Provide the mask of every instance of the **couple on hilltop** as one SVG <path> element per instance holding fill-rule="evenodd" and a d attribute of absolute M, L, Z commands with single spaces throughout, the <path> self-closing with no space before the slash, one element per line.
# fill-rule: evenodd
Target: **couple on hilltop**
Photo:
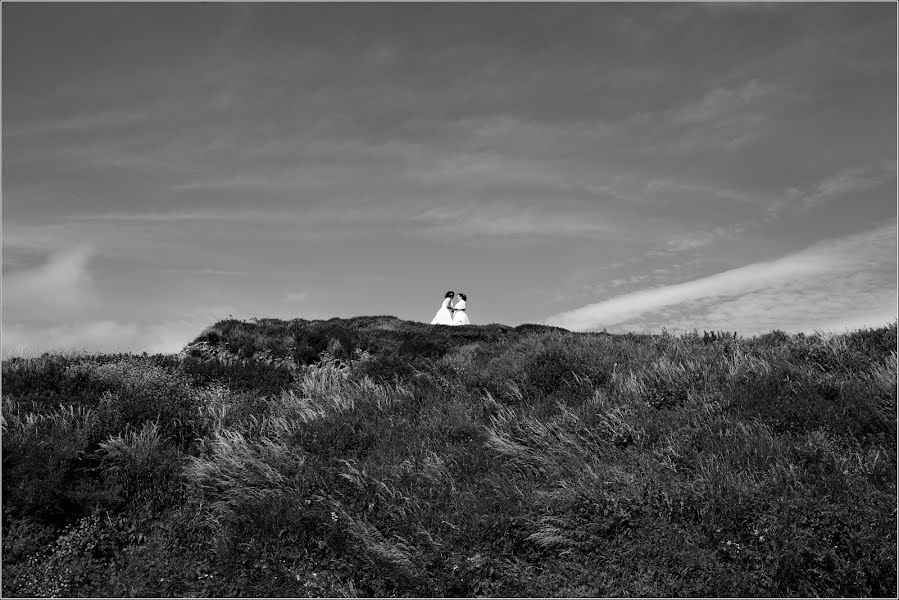
<path fill-rule="evenodd" d="M 453 326 L 462 325 L 471 325 L 470 321 L 466 313 L 466 304 L 467 296 L 463 293 L 458 294 L 459 299 L 453 305 L 451 303 L 455 295 L 453 291 L 448 291 L 440 308 L 431 323 L 432 324 L 449 325 Z"/>

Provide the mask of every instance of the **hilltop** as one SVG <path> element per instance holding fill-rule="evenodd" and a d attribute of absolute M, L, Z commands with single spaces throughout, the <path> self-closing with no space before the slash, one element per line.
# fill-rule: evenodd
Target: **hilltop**
<path fill-rule="evenodd" d="M 771 333 L 746 339 L 723 332 L 666 335 L 576 333 L 542 325 L 439 327 L 376 316 L 325 320 L 223 320 L 205 329 L 177 355 L 49 355 L 3 361 L 3 595 L 39 596 L 896 596 L 896 325 L 830 336 Z"/>

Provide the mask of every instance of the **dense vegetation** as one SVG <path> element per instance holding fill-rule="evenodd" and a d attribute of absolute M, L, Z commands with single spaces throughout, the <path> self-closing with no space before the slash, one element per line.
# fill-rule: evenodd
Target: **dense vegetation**
<path fill-rule="evenodd" d="M 896 325 L 835 336 L 768 334 L 744 340 L 722 333 L 678 336 L 578 334 L 543 326 L 431 327 L 384 316 L 324 321 L 223 321 L 208 329 L 180 355 L 51 355 L 2 362 L 3 596 L 896 596 Z"/>

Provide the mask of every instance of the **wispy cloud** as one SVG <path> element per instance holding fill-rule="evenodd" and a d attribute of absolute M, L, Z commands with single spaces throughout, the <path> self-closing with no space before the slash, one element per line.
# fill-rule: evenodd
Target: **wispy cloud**
<path fill-rule="evenodd" d="M 34 268 L 10 273 L 4 277 L 2 295 L 4 314 L 25 315 L 36 316 L 50 314 L 58 316 L 78 311 L 94 304 L 97 300 L 89 267 L 91 260 L 95 253 L 91 246 L 78 246 L 57 251 L 48 258 L 46 263 Z"/>
<path fill-rule="evenodd" d="M 662 247 L 655 248 L 645 253 L 644 257 L 661 257 L 696 250 L 713 244 L 721 240 L 735 236 L 743 232 L 746 226 L 738 222 L 737 224 L 725 227 L 721 226 L 716 226 L 688 232 L 670 237 Z"/>
<path fill-rule="evenodd" d="M 666 310 L 677 308 L 687 316 L 678 320 L 680 324 L 692 322 L 701 328 L 710 316 L 717 322 L 726 313 L 733 319 L 735 306 L 742 310 L 742 321 L 753 327 L 771 325 L 785 329 L 797 326 L 796 317 L 799 312 L 807 317 L 811 310 L 821 317 L 840 309 L 847 318 L 859 306 L 882 311 L 895 310 L 896 268 L 896 227 L 894 223 L 873 230 L 818 244 L 797 253 L 772 261 L 756 263 L 692 281 L 631 293 L 548 317 L 547 323 L 575 330 L 588 330 L 650 318 Z M 877 300 L 881 305 L 872 308 L 866 298 L 879 289 Z M 701 312 L 695 303 L 717 301 L 718 306 L 707 306 Z M 863 286 L 857 281 L 859 273 L 868 274 Z M 831 305 L 833 310 L 821 312 L 822 303 Z"/>
<path fill-rule="evenodd" d="M 773 85 L 764 83 L 757 79 L 753 79 L 737 87 L 720 87 L 707 91 L 698 101 L 671 109 L 662 114 L 664 121 L 671 125 L 678 126 L 696 125 L 726 118 L 730 119 L 735 114 L 746 110 L 748 106 L 758 99 L 774 93 L 776 89 Z"/>
<path fill-rule="evenodd" d="M 551 236 L 577 237 L 582 236 L 615 235 L 615 229 L 595 215 L 556 212 L 511 206 L 438 207 L 419 213 L 411 218 L 412 222 L 424 228 L 425 233 L 451 236 L 459 238 L 489 236 L 508 237 L 526 237 L 537 238 Z"/>
<path fill-rule="evenodd" d="M 691 197 L 695 200 L 713 200 L 718 203 L 727 202 L 738 205 L 743 204 L 750 204 L 758 200 L 758 196 L 728 187 L 705 184 L 691 181 L 682 181 L 670 178 L 653 178 L 646 185 L 646 195 L 648 199 L 657 200 L 677 200 L 680 205 L 684 201 L 689 201 Z"/>
<path fill-rule="evenodd" d="M 30 251 L 49 250 L 60 250 L 71 244 L 67 244 L 67 235 L 69 228 L 66 224 L 39 224 L 35 225 L 18 222 L 14 222 L 4 215 L 2 235 L 2 241 L 4 257 L 4 264 L 6 264 L 9 249 L 21 249 Z"/>
<path fill-rule="evenodd" d="M 247 276 L 260 273 L 258 271 L 225 269 L 203 268 L 193 268 L 186 267 L 182 268 L 159 268 L 158 270 L 162 272 L 197 275 L 203 276 L 207 275 L 212 276 Z"/>
<path fill-rule="evenodd" d="M 644 150 L 660 156 L 676 157 L 681 155 L 710 150 L 718 152 L 739 150 L 760 137 L 766 122 L 771 118 L 770 109 L 771 99 L 787 97 L 789 93 L 781 86 L 754 78 L 742 83 L 715 87 L 705 91 L 697 98 L 677 104 L 661 111 L 640 113 L 631 119 L 627 127 L 628 135 L 638 140 L 644 140 Z"/>
<path fill-rule="evenodd" d="M 145 222 L 157 223 L 195 221 L 215 221 L 275 223 L 283 222 L 286 217 L 297 217 L 298 213 L 285 214 L 282 210 L 277 212 L 253 210 L 224 210 L 198 210 L 147 212 L 115 212 L 73 215 L 72 219 L 78 221 Z"/>
<path fill-rule="evenodd" d="M 898 317 L 895 278 L 892 286 L 884 281 L 889 279 L 882 273 L 840 271 L 825 277 L 785 282 L 721 301 L 711 301 L 702 306 L 691 307 L 686 311 L 674 310 L 671 318 L 658 324 L 673 329 L 688 330 L 694 328 L 739 331 L 747 335 L 779 329 L 789 331 L 833 331 L 864 327 L 880 327 Z"/>
<path fill-rule="evenodd" d="M 18 323 L 3 323 L 2 358 L 14 356 L 32 356 L 47 352 L 69 352 L 73 351 L 100 352 L 123 352 L 174 353 L 179 351 L 207 326 L 214 322 L 214 317 L 205 316 L 200 318 L 184 318 L 146 324 L 111 320 L 75 321 L 70 323 L 49 325 L 30 325 Z"/>
<path fill-rule="evenodd" d="M 293 304 L 300 303 L 304 301 L 308 298 L 308 292 L 288 292 L 282 300 L 284 303 Z"/>
<path fill-rule="evenodd" d="M 300 230 L 305 238 L 349 235 L 350 229 L 354 234 L 359 235 L 358 229 L 363 226 L 389 225 L 395 220 L 396 214 L 390 206 L 362 207 L 343 207 L 336 203 L 328 206 L 299 207 L 292 209 L 279 206 L 269 210 L 228 207 L 190 210 L 115 212 L 71 215 L 70 229 L 80 224 L 99 227 L 106 223 L 117 223 L 124 227 L 144 228 L 152 234 L 160 235 L 171 231 L 171 227 L 182 225 L 186 232 L 205 225 L 221 224 L 234 228 L 245 226 L 266 226 L 269 239 L 293 238 Z"/>
<path fill-rule="evenodd" d="M 786 190 L 780 198 L 766 209 L 764 219 L 769 222 L 776 220 L 790 209 L 800 212 L 810 210 L 833 198 L 843 197 L 866 190 L 878 187 L 896 179 L 896 160 L 884 159 L 881 163 L 843 169 L 806 186 L 794 186 Z"/>
<path fill-rule="evenodd" d="M 891 174 L 886 163 L 880 168 L 872 166 L 845 170 L 822 180 L 809 192 L 801 195 L 801 201 L 804 209 L 810 209 L 826 199 L 832 197 L 844 195 L 878 186 L 888 180 Z M 894 169 L 891 177 L 896 177 Z"/>
<path fill-rule="evenodd" d="M 128 109 L 126 110 L 105 110 L 97 112 L 86 112 L 14 127 L 4 129 L 3 136 L 11 138 L 34 136 L 65 135 L 95 131 L 101 128 L 110 129 L 115 127 L 132 125 L 143 122 L 149 118 L 150 114 L 145 110 Z"/>
<path fill-rule="evenodd" d="M 37 327 L 18 324 L 4 324 L 4 329 L 2 353 L 3 357 L 35 355 L 47 351 L 122 351 L 130 349 L 127 341 L 132 339 L 137 333 L 138 327 L 132 323 L 123 324 L 113 321 L 106 320 L 83 323 L 77 323 L 44 327 Z"/>

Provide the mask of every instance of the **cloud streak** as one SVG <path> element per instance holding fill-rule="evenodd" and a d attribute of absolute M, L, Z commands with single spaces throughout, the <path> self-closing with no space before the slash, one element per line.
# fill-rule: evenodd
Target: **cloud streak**
<path fill-rule="evenodd" d="M 439 207 L 425 211 L 412 217 L 411 221 L 424 228 L 426 232 L 458 238 L 490 236 L 505 237 L 526 237 L 537 238 L 551 236 L 608 236 L 614 233 L 614 228 L 592 215 L 544 211 L 511 206 L 499 207 L 476 206 L 467 208 Z"/>
<path fill-rule="evenodd" d="M 73 215 L 72 219 L 78 221 L 142 222 L 159 223 L 196 221 L 254 222 L 261 223 L 280 223 L 287 219 L 295 219 L 299 217 L 300 213 L 292 213 L 251 210 L 229 210 L 199 210 L 152 212 L 116 212 L 92 214 Z"/>
<path fill-rule="evenodd" d="M 738 87 L 734 88 L 719 87 L 705 93 L 699 101 L 670 110 L 663 115 L 665 121 L 671 125 L 680 126 L 695 125 L 730 118 L 735 114 L 746 110 L 748 106 L 758 99 L 774 93 L 776 88 L 770 84 L 766 84 L 755 78 Z"/>
<path fill-rule="evenodd" d="M 549 317 L 545 323 L 575 330 L 589 330 L 653 318 L 677 308 L 688 317 L 677 320 L 681 324 L 702 327 L 710 316 L 716 321 L 722 321 L 722 315 L 741 315 L 743 321 L 785 329 L 812 326 L 807 319 L 797 322 L 797 312 L 807 316 L 810 311 L 820 312 L 821 301 L 832 305 L 825 315 L 828 319 L 836 311 L 852 312 L 860 303 L 880 314 L 895 314 L 896 260 L 896 224 L 891 224 L 867 232 L 821 243 L 776 260 L 756 263 L 692 281 L 630 293 Z M 876 291 L 877 305 L 871 307 L 863 299 L 870 296 Z M 695 304 L 713 301 L 710 309 L 700 310 Z M 859 273 L 867 274 L 863 281 L 858 278 Z M 802 301 L 797 311 L 795 301 Z"/>
<path fill-rule="evenodd" d="M 2 358 L 17 356 L 34 356 L 46 352 L 142 352 L 167 354 L 178 352 L 207 326 L 214 322 L 208 317 L 201 319 L 178 319 L 149 324 L 110 320 L 82 321 L 57 325 L 37 326 L 18 324 L 3 324 Z"/>
<path fill-rule="evenodd" d="M 308 298 L 308 292 L 288 292 L 282 300 L 285 303 L 290 304 L 294 304 L 301 303 Z"/>
<path fill-rule="evenodd" d="M 792 187 L 786 190 L 780 198 L 765 210 L 764 220 L 770 222 L 779 218 L 788 210 L 801 213 L 820 207 L 833 198 L 845 197 L 878 187 L 896 179 L 896 160 L 886 159 L 877 164 L 871 164 L 859 167 L 845 168 L 823 178 L 808 186 Z"/>
<path fill-rule="evenodd" d="M 824 179 L 819 182 L 810 193 L 803 195 L 801 199 L 803 208 L 807 210 L 812 208 L 828 198 L 845 195 L 878 186 L 895 177 L 895 171 L 891 172 L 887 162 L 880 169 L 872 166 L 845 170 Z"/>

